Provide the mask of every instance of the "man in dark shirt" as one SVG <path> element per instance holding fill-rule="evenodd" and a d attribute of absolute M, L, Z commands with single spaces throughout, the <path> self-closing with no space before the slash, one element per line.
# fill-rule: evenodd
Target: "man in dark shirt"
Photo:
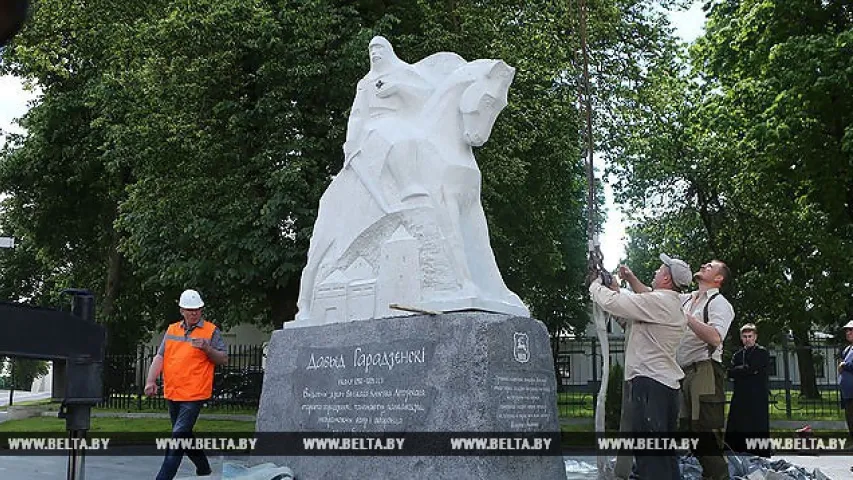
<path fill-rule="evenodd" d="M 726 443 L 736 452 L 744 453 L 748 452 L 759 456 L 770 457 L 770 452 L 766 450 L 747 450 L 745 437 L 769 437 L 769 395 L 768 376 L 769 354 L 765 348 L 757 344 L 757 327 L 752 323 L 744 325 L 740 330 L 743 347 L 732 356 L 731 366 L 728 370 L 728 376 L 735 381 L 726 430 Z"/>
<path fill-rule="evenodd" d="M 851 437 L 853 437 L 853 321 L 849 321 L 843 328 L 846 340 L 849 344 L 842 352 L 840 362 L 838 366 L 838 379 L 841 392 L 841 397 L 845 413 L 846 421 Z M 853 466 L 850 470 L 853 471 Z"/>

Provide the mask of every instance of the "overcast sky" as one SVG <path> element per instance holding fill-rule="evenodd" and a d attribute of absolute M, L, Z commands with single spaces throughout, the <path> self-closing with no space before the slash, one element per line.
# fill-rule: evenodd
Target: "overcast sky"
<path fill-rule="evenodd" d="M 27 110 L 29 104 L 37 97 L 37 92 L 27 91 L 17 78 L 8 76 L 0 76 L 0 130 L 4 131 L 21 132 L 20 128 L 13 123 L 14 119 L 22 116 Z M 605 223 L 604 233 L 601 239 L 601 246 L 605 261 L 605 267 L 611 270 L 615 269 L 625 250 L 625 227 L 622 221 L 622 216 L 618 209 L 614 207 L 612 193 L 608 185 L 605 194 L 608 217 Z M 701 9 L 702 1 L 695 1 L 690 9 L 671 13 L 670 17 L 677 34 L 686 42 L 691 42 L 704 32 L 704 14 Z"/>
<path fill-rule="evenodd" d="M 8 76 L 0 76 L 0 130 L 6 131 L 21 132 L 20 128 L 13 124 L 14 119 L 22 116 L 28 110 L 28 102 L 35 96 L 30 92 L 25 91 L 22 84 L 16 77 Z"/>
<path fill-rule="evenodd" d="M 612 271 L 618 266 L 618 262 L 625 254 L 626 239 L 625 228 L 620 210 L 614 205 L 611 187 L 605 184 L 605 209 L 607 213 L 607 218 L 605 222 L 603 235 L 600 239 L 605 268 Z M 703 33 L 705 18 L 702 8 L 702 0 L 694 2 L 690 9 L 682 11 L 672 12 L 670 16 L 671 22 L 675 29 L 675 33 L 688 43 L 693 41 Z M 600 172 L 601 166 L 598 166 Z"/>

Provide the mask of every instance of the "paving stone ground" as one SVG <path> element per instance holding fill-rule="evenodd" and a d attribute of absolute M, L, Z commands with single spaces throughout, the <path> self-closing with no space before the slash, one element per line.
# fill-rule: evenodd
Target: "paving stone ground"
<path fill-rule="evenodd" d="M 13 405 L 20 402 L 39 400 L 50 398 L 50 392 L 46 392 L 32 393 L 28 391 L 16 390 L 13 393 Z M 9 390 L 0 390 L 0 406 L 6 406 L 9 402 Z"/>
<path fill-rule="evenodd" d="M 773 456 L 772 461 L 780 458 L 784 459 L 792 464 L 804 467 L 811 471 L 818 467 L 824 475 L 834 480 L 847 480 L 853 478 L 853 472 L 851 472 L 851 466 L 853 466 L 853 455 L 836 455 L 832 456 Z"/>
<path fill-rule="evenodd" d="M 109 457 L 103 456 L 91 456 L 86 458 L 86 480 L 147 479 L 153 479 L 156 475 L 162 459 L 158 457 L 126 456 Z M 66 480 L 67 457 L 46 456 L 0 456 L 0 480 Z M 853 478 L 850 468 L 853 463 L 853 458 L 846 456 L 785 456 L 772 459 L 783 458 L 789 462 L 811 470 L 818 468 L 829 478 L 835 480 L 844 480 Z M 188 460 L 184 460 L 178 474 L 177 480 L 201 479 L 221 480 L 221 476 L 215 472 L 222 472 L 223 457 L 210 457 L 214 475 L 206 477 L 196 477 L 194 467 Z M 593 479 L 597 477 L 593 472 L 569 472 L 569 479 Z M 577 457 L 593 467 L 596 462 L 595 457 Z"/>
<path fill-rule="evenodd" d="M 145 479 L 154 479 L 162 461 L 162 457 L 144 456 L 91 456 L 86 458 L 85 479 L 90 480 Z M 67 457 L 49 456 L 5 456 L 0 456 L 0 479 L 7 480 L 66 480 Z M 196 477 L 195 468 L 189 460 L 184 460 L 178 473 L 177 479 L 199 479 L 220 480 L 220 476 L 215 474 L 207 477 Z M 210 457 L 211 466 L 214 472 L 222 472 L 222 457 Z"/>

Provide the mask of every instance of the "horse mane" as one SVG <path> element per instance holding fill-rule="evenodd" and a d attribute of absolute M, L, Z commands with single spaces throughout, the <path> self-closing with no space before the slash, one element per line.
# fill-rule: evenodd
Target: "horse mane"
<path fill-rule="evenodd" d="M 455 53 L 447 52 L 439 52 L 429 56 L 414 64 L 412 66 L 420 76 L 434 86 L 440 85 L 447 76 L 460 67 L 468 63 L 464 58 Z"/>
<path fill-rule="evenodd" d="M 478 59 L 473 61 L 457 65 L 454 69 L 444 76 L 424 105 L 421 116 L 428 121 L 424 123 L 431 123 L 435 121 L 439 118 L 440 110 L 444 102 L 446 93 L 461 85 L 467 88 L 472 84 L 481 79 L 486 78 L 493 66 L 499 62 L 499 60 Z M 442 53 L 429 56 L 421 62 L 419 64 Z M 463 57 L 455 56 L 460 59 Z"/>

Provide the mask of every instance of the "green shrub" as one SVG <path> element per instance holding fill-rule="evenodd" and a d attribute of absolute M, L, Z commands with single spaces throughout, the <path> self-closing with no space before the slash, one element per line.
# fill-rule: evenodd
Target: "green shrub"
<path fill-rule="evenodd" d="M 607 431 L 619 431 L 619 425 L 621 416 L 622 402 L 622 394 L 624 375 L 622 366 L 618 363 L 614 363 L 610 368 L 609 377 L 606 393 L 605 418 L 605 427 Z"/>

